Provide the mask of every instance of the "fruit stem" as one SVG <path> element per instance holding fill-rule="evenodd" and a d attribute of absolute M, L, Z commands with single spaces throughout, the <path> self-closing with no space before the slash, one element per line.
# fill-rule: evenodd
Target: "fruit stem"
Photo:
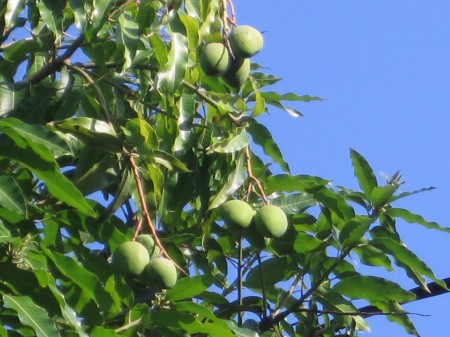
<path fill-rule="evenodd" d="M 148 225 L 157 245 L 160 249 L 162 254 L 163 255 L 173 262 L 176 267 L 185 274 L 187 275 L 186 271 L 173 261 L 165 249 L 161 242 L 157 233 L 149 212 L 145 199 L 145 195 L 138 167 L 134 159 L 136 155 L 132 153 L 128 153 L 129 160 L 136 183 L 139 197 L 142 209 L 142 217 L 146 220 Z M 135 239 L 141 230 L 142 226 L 143 219 L 141 218 L 138 223 L 138 225 L 135 230 L 133 240 Z"/>
<path fill-rule="evenodd" d="M 269 205 L 269 200 L 268 200 L 263 187 L 260 181 L 254 176 L 252 167 L 251 162 L 251 155 L 250 146 L 247 146 L 245 149 L 247 171 L 249 179 L 249 187 L 248 189 L 249 195 L 251 190 L 253 190 L 253 185 L 256 184 L 260 193 L 261 197 L 263 200 L 265 205 Z M 248 194 L 247 199 L 249 196 Z"/>

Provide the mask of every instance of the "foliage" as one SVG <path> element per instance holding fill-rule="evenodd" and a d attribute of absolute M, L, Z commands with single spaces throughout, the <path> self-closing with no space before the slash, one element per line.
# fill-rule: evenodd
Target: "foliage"
<path fill-rule="evenodd" d="M 257 119 L 271 108 L 281 109 L 296 117 L 302 114 L 285 103 L 321 100 L 316 97 L 265 90 L 280 80 L 253 62 L 251 75 L 240 88 L 229 86 L 223 79 L 206 75 L 199 65 L 199 51 L 206 42 L 222 42 L 235 21 L 231 0 L 144 0 L 138 1 L 86 0 L 1 1 L 0 118 L 0 336 L 206 336 L 316 336 L 354 335 L 369 328 L 364 319 L 372 313 L 359 311 L 359 305 L 369 304 L 413 334 L 418 334 L 401 305 L 416 298 L 414 294 L 387 279 L 362 273 L 351 261 L 391 271 L 395 265 L 425 291 L 429 279 L 444 287 L 425 263 L 404 245 L 397 231 L 397 219 L 417 223 L 431 229 L 449 231 L 408 210 L 395 207 L 392 203 L 415 192 L 399 193 L 400 175 L 380 185 L 366 159 L 353 149 L 350 156 L 361 191 L 333 187 L 328 180 L 313 176 L 293 175 L 270 131 Z M 162 290 L 137 278 L 123 275 L 111 266 L 111 255 L 118 246 L 142 233 L 151 233 L 163 256 L 172 260 L 178 268 L 179 279 L 173 288 Z M 280 207 L 288 216 L 289 230 L 284 236 L 268 240 L 258 235 L 253 226 L 243 230 L 226 226 L 216 208 L 230 199 L 246 200 L 255 210 L 268 203 Z M 258 325 L 242 324 L 247 319 L 255 319 Z"/>

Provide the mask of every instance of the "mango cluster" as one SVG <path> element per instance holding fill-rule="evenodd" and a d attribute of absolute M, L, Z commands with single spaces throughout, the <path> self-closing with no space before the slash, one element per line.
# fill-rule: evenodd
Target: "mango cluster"
<path fill-rule="evenodd" d="M 152 236 L 148 234 L 142 234 L 137 236 L 135 241 L 127 241 L 119 245 L 113 253 L 112 258 L 112 266 L 118 271 L 124 275 L 130 277 L 136 277 L 148 284 L 163 288 L 171 288 L 177 283 L 177 271 L 173 262 L 167 258 L 159 257 L 160 251 L 159 247 L 155 243 Z"/>
<path fill-rule="evenodd" d="M 242 229 L 251 241 L 254 237 L 255 232 L 266 239 L 277 238 L 282 236 L 288 230 L 288 220 L 284 211 L 279 207 L 275 205 L 265 205 L 256 210 L 255 210 L 246 202 L 242 200 L 230 200 L 223 203 L 218 209 L 218 213 L 226 225 L 231 229 Z"/>
<path fill-rule="evenodd" d="M 237 88 L 241 87 L 248 78 L 250 71 L 250 58 L 258 53 L 263 48 L 263 38 L 261 33 L 251 26 L 244 25 L 233 27 L 227 39 L 229 44 L 218 42 L 212 42 L 204 45 L 200 52 L 200 63 L 204 72 L 209 75 L 214 76 L 222 76 L 225 82 L 232 87 Z"/>

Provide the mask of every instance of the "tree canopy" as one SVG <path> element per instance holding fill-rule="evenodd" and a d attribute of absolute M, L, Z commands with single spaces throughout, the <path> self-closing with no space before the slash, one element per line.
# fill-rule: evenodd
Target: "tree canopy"
<path fill-rule="evenodd" d="M 335 186 L 328 179 L 304 174 L 294 174 L 261 116 L 274 108 L 300 118 L 297 105 L 322 99 L 314 96 L 278 92 L 270 88 L 281 79 L 251 59 L 254 52 L 264 52 L 262 36 L 247 22 L 238 22 L 231 0 L 66 0 L 14 0 L 0 3 L 0 306 L 0 336 L 89 336 L 93 337 L 128 336 L 293 336 L 353 336 L 369 328 L 366 318 L 380 314 L 404 327 L 409 334 L 419 335 L 402 305 L 446 288 L 424 261 L 405 245 L 397 230 L 398 222 L 416 223 L 432 230 L 450 231 L 395 203 L 400 199 L 425 191 L 400 192 L 401 173 L 379 182 L 367 160 L 356 149 L 349 152 L 359 190 Z M 399 267 L 418 286 L 413 292 L 376 273 L 380 268 L 389 271 Z M 353 260 L 368 267 L 361 271 Z M 240 33 L 234 28 L 246 26 Z"/>

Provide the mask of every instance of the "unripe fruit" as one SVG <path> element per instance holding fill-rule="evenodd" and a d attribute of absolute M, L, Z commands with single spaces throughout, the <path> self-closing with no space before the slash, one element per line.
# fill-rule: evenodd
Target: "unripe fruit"
<path fill-rule="evenodd" d="M 114 252 L 112 256 L 112 264 L 117 270 L 125 275 L 133 276 L 137 276 L 141 274 L 146 266 L 150 260 L 148 250 L 141 243 L 133 241 L 128 241 L 119 245 Z"/>
<path fill-rule="evenodd" d="M 163 288 L 169 288 L 173 287 L 176 283 L 177 279 L 177 271 L 174 264 L 171 260 L 162 257 L 158 257 L 151 260 L 150 261 L 145 268 L 145 271 L 144 271 L 147 282 L 160 286 Z"/>
<path fill-rule="evenodd" d="M 232 61 L 230 66 L 223 76 L 223 78 L 227 84 L 234 88 L 238 88 L 242 86 L 245 82 L 249 76 L 250 72 L 250 60 L 246 58 L 244 59 L 236 59 Z"/>
<path fill-rule="evenodd" d="M 215 76 L 223 74 L 228 68 L 230 64 L 230 60 L 229 53 L 227 49 L 224 44 L 216 42 L 207 44 L 203 47 L 200 53 L 200 63 L 205 73 L 209 75 Z"/>
<path fill-rule="evenodd" d="M 253 209 L 247 202 L 240 200 L 230 200 L 225 202 L 219 207 L 218 211 L 220 215 L 226 224 L 232 226 L 236 225 L 243 228 L 247 228 L 252 222 L 255 211 Z"/>
<path fill-rule="evenodd" d="M 229 40 L 232 52 L 235 57 L 248 58 L 255 55 L 262 49 L 263 45 L 263 36 L 259 31 L 254 28 L 250 26 L 242 25 L 233 28 L 228 38 Z"/>
<path fill-rule="evenodd" d="M 156 245 L 155 244 L 153 237 L 149 234 L 141 234 L 136 237 L 136 241 L 140 243 L 145 247 L 146 247 L 149 253 L 150 257 L 150 259 L 157 257 L 160 253 L 160 248 Z"/>
<path fill-rule="evenodd" d="M 286 231 L 288 226 L 287 216 L 282 209 L 274 205 L 265 205 L 258 210 L 255 215 L 255 222 L 256 228 L 261 235 L 271 238 L 275 237 L 279 237 L 283 235 Z"/>

